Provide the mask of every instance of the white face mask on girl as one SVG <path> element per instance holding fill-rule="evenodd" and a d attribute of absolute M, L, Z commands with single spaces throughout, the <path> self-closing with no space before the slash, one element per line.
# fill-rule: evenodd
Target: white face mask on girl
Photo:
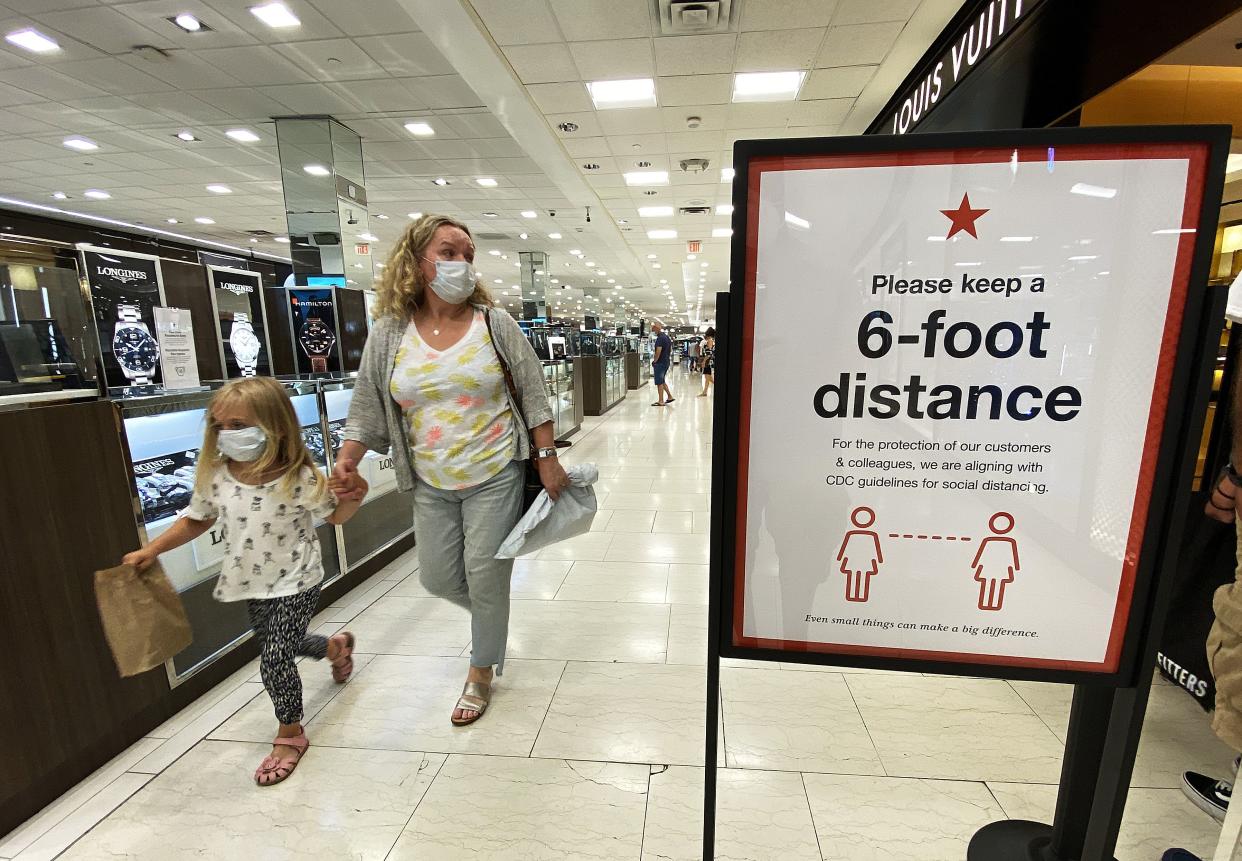
<path fill-rule="evenodd" d="M 466 302 L 473 293 L 477 282 L 477 276 L 471 263 L 462 260 L 452 261 L 435 260 L 436 276 L 429 286 L 434 293 L 445 302 L 456 305 Z"/>
<path fill-rule="evenodd" d="M 217 437 L 217 446 L 221 454 L 233 461 L 242 462 L 251 462 L 257 459 L 265 449 L 267 442 L 266 434 L 259 426 L 245 428 L 219 431 Z"/>

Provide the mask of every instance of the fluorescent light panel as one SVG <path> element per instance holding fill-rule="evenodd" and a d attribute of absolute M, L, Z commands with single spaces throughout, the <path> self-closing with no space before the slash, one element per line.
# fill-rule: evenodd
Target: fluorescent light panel
<path fill-rule="evenodd" d="M 678 235 L 676 229 L 656 229 L 647 231 L 647 237 L 652 240 L 669 239 L 676 239 Z"/>
<path fill-rule="evenodd" d="M 499 184 L 496 179 L 489 177 L 481 177 L 476 179 L 476 183 L 480 186 L 485 187 L 495 187 Z"/>
<path fill-rule="evenodd" d="M 308 164 L 303 166 L 303 170 L 309 175 L 322 177 L 330 175 L 331 171 L 323 165 L 317 164 Z"/>
<path fill-rule="evenodd" d="M 283 2 L 273 2 L 250 8 L 251 13 L 268 26 L 275 29 L 286 29 L 300 26 L 301 22 L 289 9 Z"/>
<path fill-rule="evenodd" d="M 740 73 L 735 75 L 732 98 L 732 102 L 787 101 L 795 99 L 806 75 L 805 71 Z"/>
<path fill-rule="evenodd" d="M 667 185 L 669 180 L 667 171 L 633 171 L 624 174 L 625 182 L 629 186 Z"/>
<path fill-rule="evenodd" d="M 57 42 L 32 28 L 24 28 L 7 34 L 5 38 L 9 43 L 36 53 L 50 53 L 61 49 Z"/>
<path fill-rule="evenodd" d="M 665 217 L 673 216 L 674 208 L 671 206 L 648 206 L 646 207 L 639 207 L 638 212 L 640 216 L 644 218 Z"/>
<path fill-rule="evenodd" d="M 65 147 L 80 151 L 93 151 L 99 149 L 98 145 L 92 141 L 82 137 L 75 136 L 66 139 L 62 142 Z"/>
<path fill-rule="evenodd" d="M 418 136 L 433 136 L 435 132 L 432 126 L 425 122 L 407 122 L 404 126 L 407 131 L 413 135 Z"/>
<path fill-rule="evenodd" d="M 225 132 L 226 136 L 235 141 L 246 143 L 256 142 L 260 139 L 258 135 L 248 129 L 232 129 Z"/>
<path fill-rule="evenodd" d="M 587 88 L 596 109 L 632 108 L 637 107 L 653 107 L 657 105 L 654 80 L 649 78 L 637 79 L 587 82 Z"/>

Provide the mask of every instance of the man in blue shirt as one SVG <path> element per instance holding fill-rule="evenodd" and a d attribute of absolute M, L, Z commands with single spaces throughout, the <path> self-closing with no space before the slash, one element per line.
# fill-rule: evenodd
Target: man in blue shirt
<path fill-rule="evenodd" d="M 675 401 L 667 384 L 666 378 L 672 362 L 673 344 L 672 340 L 664 330 L 663 324 L 656 320 L 652 325 L 652 331 L 656 336 L 653 361 L 653 370 L 658 396 L 655 406 L 663 406 Z"/>

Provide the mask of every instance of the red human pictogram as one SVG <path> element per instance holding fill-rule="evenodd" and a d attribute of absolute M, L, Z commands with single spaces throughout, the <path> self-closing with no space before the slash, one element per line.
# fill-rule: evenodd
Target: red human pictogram
<path fill-rule="evenodd" d="M 989 519 L 989 527 L 993 534 L 982 540 L 971 564 L 974 570 L 974 578 L 980 585 L 978 609 L 998 612 L 1003 606 L 1006 585 L 1015 579 L 1015 575 L 1020 569 L 1016 539 L 1007 535 L 1015 525 L 1014 516 L 1005 512 L 997 512 Z"/>
<path fill-rule="evenodd" d="M 845 534 L 836 558 L 840 563 L 840 572 L 846 576 L 846 600 L 852 602 L 866 602 L 869 598 L 869 584 L 871 577 L 878 573 L 879 564 L 884 562 L 878 534 L 869 528 L 875 523 L 876 515 L 872 509 L 860 506 L 851 512 L 851 520 L 855 528 Z"/>

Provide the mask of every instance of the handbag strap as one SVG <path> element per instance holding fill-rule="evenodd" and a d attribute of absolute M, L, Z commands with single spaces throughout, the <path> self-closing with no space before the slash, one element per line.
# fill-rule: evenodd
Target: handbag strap
<path fill-rule="evenodd" d="M 513 375 L 494 334 L 491 321 L 491 308 L 483 308 L 485 323 L 492 346 L 497 356 L 516 416 L 531 442 L 530 446 L 533 458 L 534 447 L 532 435 L 523 415 Z"/>

